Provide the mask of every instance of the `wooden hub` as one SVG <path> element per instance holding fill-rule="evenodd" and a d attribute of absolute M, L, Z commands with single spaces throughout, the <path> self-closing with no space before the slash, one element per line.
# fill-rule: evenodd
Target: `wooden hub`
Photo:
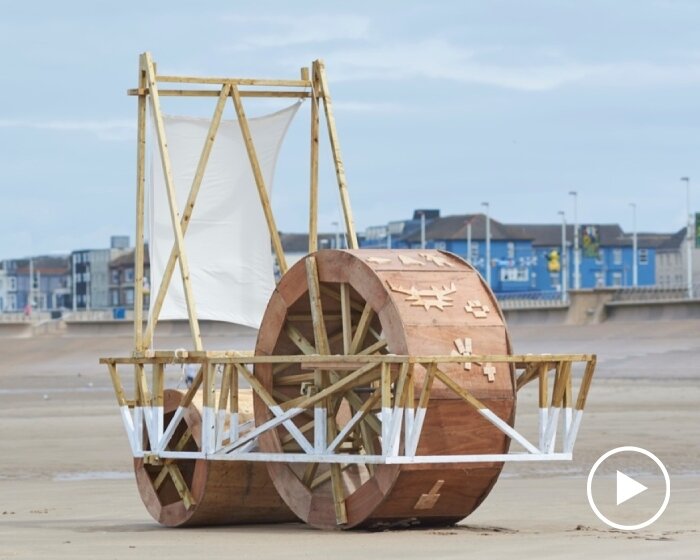
<path fill-rule="evenodd" d="M 511 349 L 504 321 L 493 295 L 474 268 L 454 255 L 434 250 L 326 250 L 309 255 L 285 273 L 267 306 L 255 349 L 258 355 L 326 354 L 339 355 L 391 353 L 419 356 L 454 354 L 509 354 Z M 266 466 L 281 497 L 302 520 L 321 528 L 377 527 L 417 524 L 449 524 L 461 520 L 481 503 L 497 479 L 503 464 L 361 465 L 302 463 L 270 463 Z M 424 419 L 416 450 L 418 455 L 507 453 L 509 439 L 422 367 L 409 368 L 391 367 L 380 377 L 379 366 L 346 390 L 332 395 L 314 410 L 296 417 L 294 423 L 315 450 L 327 449 L 354 415 L 363 418 L 337 442 L 336 453 L 382 455 L 381 409 L 388 406 L 409 410 L 413 419 Z M 440 369 L 512 425 L 515 407 L 514 371 L 508 364 L 442 364 Z M 303 369 L 298 365 L 257 364 L 255 375 L 283 408 L 293 406 L 294 399 L 320 391 L 350 372 L 339 357 L 338 363 Z M 300 445 L 288 430 L 282 427 L 262 435 L 259 442 L 262 451 L 300 453 Z M 258 426 L 270 418 L 270 412 L 256 394 L 255 415 Z M 392 388 L 394 401 L 380 401 L 380 383 Z M 398 445 L 402 450 L 411 445 L 402 431 Z M 326 429 L 313 429 L 322 422 Z"/>

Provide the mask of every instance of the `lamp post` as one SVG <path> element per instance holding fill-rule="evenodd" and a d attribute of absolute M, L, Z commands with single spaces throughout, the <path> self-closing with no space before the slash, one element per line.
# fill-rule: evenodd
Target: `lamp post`
<path fill-rule="evenodd" d="M 339 227 L 339 223 L 338 221 L 335 221 L 331 222 L 331 225 L 335 227 L 335 249 L 340 249 L 340 238 Z"/>
<path fill-rule="evenodd" d="M 692 265 L 692 248 L 693 238 L 692 233 L 693 229 L 693 218 L 691 210 L 690 179 L 689 177 L 683 177 L 680 179 L 686 183 L 687 199 L 687 211 L 688 215 L 687 234 L 687 292 L 689 298 L 693 298 Z"/>
<path fill-rule="evenodd" d="M 633 258 L 632 281 L 633 287 L 638 287 L 638 241 L 636 221 L 636 203 L 629 203 L 632 208 L 633 216 Z"/>
<path fill-rule="evenodd" d="M 489 202 L 482 202 L 482 206 L 486 209 L 486 265 L 486 279 L 487 283 L 491 288 L 491 247 L 490 224 L 490 214 L 489 216 L 490 207 Z"/>
<path fill-rule="evenodd" d="M 467 235 L 467 260 L 471 265 L 472 257 L 472 227 L 471 220 L 466 221 Z"/>
<path fill-rule="evenodd" d="M 573 210 L 574 232 L 574 273 L 573 277 L 574 283 L 574 289 L 578 290 L 581 288 L 580 269 L 579 239 L 579 232 L 577 212 L 577 191 L 569 191 L 569 195 L 573 196 L 574 202 Z"/>
<path fill-rule="evenodd" d="M 419 211 L 420 216 L 421 238 L 421 249 L 425 249 L 426 247 L 426 239 L 425 224 L 426 226 L 425 217 L 425 213 L 421 211 L 420 213 Z"/>
<path fill-rule="evenodd" d="M 569 272 L 568 267 L 567 241 L 566 236 L 566 218 L 564 210 L 557 213 L 562 216 L 561 241 L 561 253 L 562 257 L 561 266 L 561 299 L 563 302 L 567 302 L 568 292 L 568 276 Z"/>

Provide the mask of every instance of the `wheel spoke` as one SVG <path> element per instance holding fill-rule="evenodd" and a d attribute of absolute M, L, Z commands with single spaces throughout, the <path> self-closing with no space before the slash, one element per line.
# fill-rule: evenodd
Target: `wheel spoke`
<path fill-rule="evenodd" d="M 370 304 L 366 302 L 362 314 L 358 323 L 357 329 L 352 340 L 350 348 L 350 354 L 356 354 L 359 350 L 364 342 L 366 336 L 372 319 L 374 316 L 374 311 Z"/>
<path fill-rule="evenodd" d="M 310 305 L 314 332 L 315 346 L 319 354 L 326 355 L 330 353 L 325 323 L 323 313 L 317 267 L 315 257 L 312 256 L 305 260 L 306 267 L 308 290 L 310 301 Z"/>
<path fill-rule="evenodd" d="M 349 355 L 352 341 L 352 327 L 351 304 L 350 286 L 346 283 L 341 283 L 340 286 L 341 311 L 342 321 L 343 345 L 344 354 Z"/>

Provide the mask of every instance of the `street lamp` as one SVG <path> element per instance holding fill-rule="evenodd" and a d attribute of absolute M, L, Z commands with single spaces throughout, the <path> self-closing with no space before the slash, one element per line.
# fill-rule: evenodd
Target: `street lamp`
<path fill-rule="evenodd" d="M 467 256 L 466 260 L 471 264 L 472 260 L 472 228 L 471 219 L 466 221 L 467 239 Z"/>
<path fill-rule="evenodd" d="M 331 225 L 335 227 L 335 249 L 340 249 L 340 238 L 339 227 L 339 223 L 338 221 L 335 221 L 331 222 Z"/>
<path fill-rule="evenodd" d="M 421 237 L 421 249 L 425 249 L 426 247 L 426 235 L 425 226 L 426 228 L 425 213 L 422 211 L 419 212 L 420 217 Z"/>
<path fill-rule="evenodd" d="M 687 211 L 688 215 L 687 234 L 687 292 L 689 298 L 693 298 L 692 265 L 692 248 L 693 238 L 692 234 L 693 226 L 693 218 L 691 210 L 690 179 L 689 177 L 683 177 L 680 179 L 686 183 L 687 197 Z"/>
<path fill-rule="evenodd" d="M 633 213 L 633 287 L 638 287 L 638 241 L 636 221 L 636 203 L 630 203 Z"/>
<path fill-rule="evenodd" d="M 491 286 L 491 246 L 490 223 L 490 214 L 489 216 L 490 207 L 489 202 L 482 202 L 481 204 L 486 210 L 486 277 L 487 285 Z"/>
<path fill-rule="evenodd" d="M 561 264 L 561 298 L 563 302 L 566 302 L 568 294 L 568 273 L 569 275 L 568 266 L 567 241 L 566 236 L 566 217 L 564 211 L 558 211 L 558 214 L 562 217 L 561 240 L 561 253 L 562 257 Z"/>
<path fill-rule="evenodd" d="M 574 289 L 578 290 L 581 288 L 580 275 L 580 265 L 579 242 L 579 231 L 577 213 L 577 191 L 569 191 L 569 195 L 573 196 L 574 202 L 574 213 L 573 211 L 574 224 Z"/>

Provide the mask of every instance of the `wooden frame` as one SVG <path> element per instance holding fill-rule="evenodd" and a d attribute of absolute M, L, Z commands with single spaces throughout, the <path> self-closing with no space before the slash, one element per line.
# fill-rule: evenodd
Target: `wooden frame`
<path fill-rule="evenodd" d="M 144 356 L 151 351 L 155 329 L 168 288 L 177 264 L 183 282 L 193 350 L 203 350 L 196 305 L 190 280 L 188 259 L 184 239 L 197 198 L 212 147 L 215 141 L 226 100 L 231 97 L 240 126 L 280 272 L 286 272 L 287 264 L 244 108 L 243 98 L 286 98 L 311 100 L 310 185 L 309 252 L 316 251 L 318 243 L 318 172 L 320 113 L 323 109 L 338 186 L 349 248 L 356 249 L 358 245 L 330 94 L 323 61 L 315 60 L 310 67 L 301 68 L 300 79 L 267 79 L 255 78 L 175 76 L 158 74 L 150 53 L 143 53 L 139 58 L 138 88 L 128 89 L 126 94 L 138 97 L 137 123 L 136 226 L 134 319 L 134 354 Z M 161 157 L 175 242 L 160 286 L 155 286 L 150 314 L 145 330 L 143 324 L 143 302 L 145 175 L 146 128 L 146 105 L 151 107 L 157 144 Z M 218 98 L 207 137 L 184 209 L 181 213 L 176 204 L 169 152 L 160 101 L 160 96 Z M 161 83 L 178 84 L 176 88 L 160 89 Z M 215 86 L 217 89 L 201 89 L 202 86 Z"/>
<path fill-rule="evenodd" d="M 387 340 L 371 326 L 376 313 L 368 301 L 363 305 L 351 299 L 351 286 L 343 281 L 339 287 L 340 309 L 325 317 L 340 321 L 343 329 L 329 337 L 325 324 L 322 297 L 329 290 L 320 283 L 316 255 L 306 258 L 306 275 L 310 304 L 309 315 L 301 318 L 312 322 L 314 338 L 312 345 L 292 323 L 285 326 L 287 336 L 302 354 L 259 356 L 239 351 L 206 351 L 203 347 L 184 241 L 227 100 L 232 100 L 280 271 L 285 274 L 287 266 L 242 99 L 251 97 L 310 99 L 309 186 L 309 253 L 318 250 L 319 137 L 323 112 L 340 196 L 348 248 L 358 249 L 344 168 L 324 63 L 318 59 L 300 72 L 300 79 L 218 78 L 159 75 L 149 52 L 139 57 L 138 87 L 127 92 L 138 97 L 137 119 L 135 292 L 134 349 L 131 357 L 101 358 L 108 368 L 133 456 L 163 468 L 154 480 L 156 489 L 169 476 L 187 509 L 195 503 L 176 461 L 196 460 L 306 463 L 299 480 L 310 490 L 330 479 L 336 522 L 342 526 L 348 521 L 341 473 L 350 465 L 366 464 L 370 474 L 376 464 L 487 463 L 514 461 L 570 460 L 596 364 L 595 355 L 475 355 L 469 354 L 415 356 L 386 354 Z M 418 453 L 425 416 L 436 383 L 441 394 L 462 401 L 490 424 L 525 450 L 500 453 L 423 455 Z M 151 302 L 151 312 L 144 330 L 143 308 L 146 106 L 151 108 L 167 191 L 174 242 L 161 282 Z M 519 372 L 515 381 L 516 391 L 537 380 L 539 413 L 538 442 L 534 444 L 476 396 L 445 373 L 445 366 L 479 365 L 510 364 L 510 372 Z M 216 98 L 211 122 L 183 211 L 178 209 L 160 100 L 161 96 Z M 157 351 L 152 348 L 155 330 L 166 293 L 177 266 L 183 281 L 192 344 L 192 350 Z M 198 364 L 198 373 L 166 424 L 164 412 L 166 364 Z M 183 450 L 191 432 L 174 437 L 196 395 L 201 397 L 201 437 L 197 452 Z M 287 385 L 300 385 L 300 397 L 265 387 L 250 368 L 258 364 L 270 364 L 273 377 L 293 365 L 299 370 L 283 377 Z M 256 420 L 238 421 L 242 382 L 256 395 Z M 284 430 L 279 452 L 263 452 L 257 449 L 258 437 L 274 430 Z M 133 398 L 128 399 L 119 370 L 123 365 L 133 369 Z M 585 364 L 575 400 L 572 368 L 575 363 Z M 348 418 L 344 425 L 335 422 L 343 399 L 348 402 Z M 343 354 L 331 355 L 331 344 L 342 341 Z M 317 475 L 318 464 L 329 464 L 327 471 Z M 426 499 L 437 493 L 441 485 L 436 483 Z M 365 345 L 368 333 L 377 340 Z M 152 382 L 148 383 L 147 370 L 151 368 Z M 264 414 L 258 414 L 258 403 L 262 403 Z M 557 447 L 560 423 L 564 427 Z M 177 85 L 161 90 L 162 83 Z M 363 391 L 364 401 L 355 391 Z M 312 391 L 303 389 L 310 382 Z"/>
<path fill-rule="evenodd" d="M 99 361 L 108 366 L 134 457 L 143 457 L 151 463 L 169 459 L 240 460 L 340 464 L 411 464 L 554 460 L 570 460 L 596 365 L 596 356 L 583 354 L 534 356 L 530 355 L 413 356 L 388 354 L 257 356 L 236 351 L 159 351 L 148 357 L 103 358 Z M 421 410 L 427 408 L 434 379 L 479 413 L 483 418 L 524 448 L 526 452 L 480 455 L 420 455 L 416 453 L 422 430 Z M 474 363 L 507 363 L 522 371 L 515 378 L 518 390 L 533 381 L 538 380 L 540 404 L 550 402 L 545 408 L 548 414 L 539 420 L 540 443 L 535 445 L 442 371 L 440 365 Z M 344 367 L 348 373 L 314 394 L 280 402 L 265 390 L 248 367 L 257 364 L 299 364 L 307 368 Z M 311 441 L 292 420 L 360 384 L 375 386 L 374 393 L 339 433 L 331 433 L 315 413 L 310 426 L 314 431 Z M 166 427 L 162 420 L 162 370 L 163 364 L 201 364 L 200 372 L 181 401 L 176 413 Z M 195 394 L 201 390 L 203 394 L 203 421 L 202 448 L 199 452 L 166 451 L 171 438 Z M 339 449 L 354 427 L 376 405 L 381 437 L 381 454 L 350 454 Z M 240 389 L 239 374 L 266 405 L 270 419 L 259 426 L 238 426 L 236 406 Z M 282 427 L 289 431 L 289 440 L 297 443 L 302 453 L 263 453 L 254 449 L 254 443 L 261 434 Z M 132 400 L 128 400 L 117 368 L 120 364 L 134 366 L 138 372 Z M 428 374 L 417 403 L 407 396 L 413 395 L 414 379 L 408 372 L 415 366 L 422 366 Z M 575 402 L 573 398 L 572 367 L 575 362 L 585 364 Z M 554 449 L 562 409 L 564 413 L 560 451 Z M 154 386 L 149 388 L 145 373 L 146 365 L 154 369 Z M 149 441 L 142 441 L 139 435 L 145 432 Z M 220 393 L 218 401 L 207 396 Z M 565 400 L 568 387 L 571 397 Z"/>

